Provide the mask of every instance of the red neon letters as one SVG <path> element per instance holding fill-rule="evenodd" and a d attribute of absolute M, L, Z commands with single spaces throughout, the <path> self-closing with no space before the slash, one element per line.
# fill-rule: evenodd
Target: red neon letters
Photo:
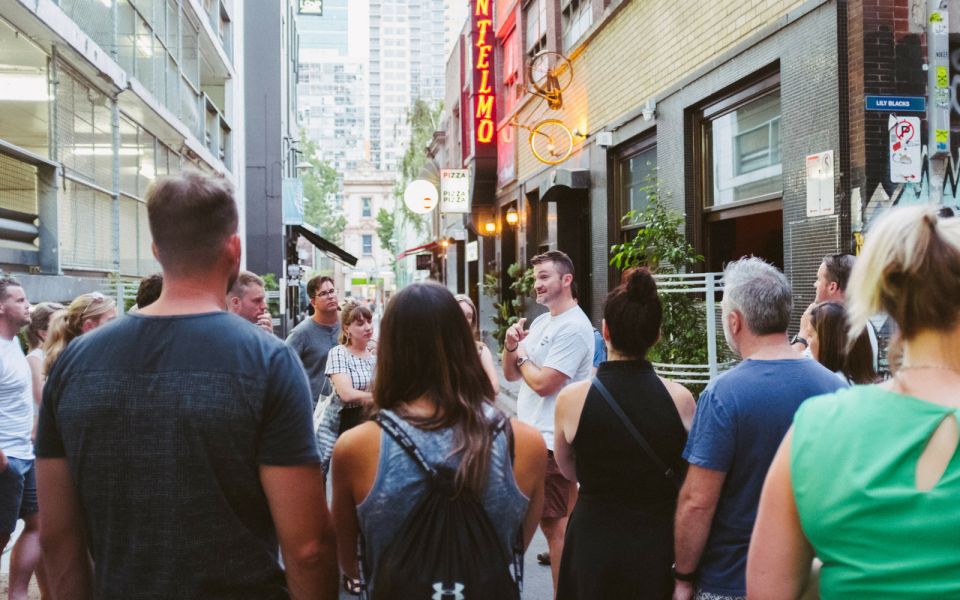
<path fill-rule="evenodd" d="M 493 88 L 493 45 L 492 8 L 493 0 L 475 0 L 472 19 L 475 39 L 473 50 L 473 59 L 474 71 L 473 75 L 475 104 L 474 113 L 476 137 L 477 143 L 488 144 L 494 141 L 495 121 L 495 96 Z"/>

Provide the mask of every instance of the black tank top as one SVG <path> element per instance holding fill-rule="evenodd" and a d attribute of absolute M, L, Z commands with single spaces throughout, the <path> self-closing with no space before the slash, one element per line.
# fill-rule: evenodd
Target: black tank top
<path fill-rule="evenodd" d="M 671 506 L 676 502 L 677 492 L 674 484 L 667 480 L 595 388 L 591 387 L 586 399 L 573 445 L 576 455 L 576 468 L 581 495 L 614 500 L 624 500 L 650 506 Z M 648 361 L 624 361 L 603 362 L 598 368 L 597 376 L 663 462 L 681 473 L 684 462 L 681 456 L 687 436 L 674 401 Z"/>

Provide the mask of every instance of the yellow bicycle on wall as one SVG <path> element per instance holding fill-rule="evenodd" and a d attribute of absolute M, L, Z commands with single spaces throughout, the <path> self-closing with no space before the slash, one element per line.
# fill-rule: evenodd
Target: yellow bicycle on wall
<path fill-rule="evenodd" d="M 560 110 L 563 106 L 562 93 L 572 84 L 573 74 L 572 64 L 566 57 L 556 52 L 543 52 L 530 59 L 526 69 L 528 92 L 545 100 L 549 110 Z M 531 125 L 521 123 L 515 115 L 510 123 L 531 132 L 528 139 L 531 150 L 536 158 L 545 164 L 554 165 L 561 163 L 573 152 L 574 136 L 568 127 L 559 119 L 543 119 Z"/>

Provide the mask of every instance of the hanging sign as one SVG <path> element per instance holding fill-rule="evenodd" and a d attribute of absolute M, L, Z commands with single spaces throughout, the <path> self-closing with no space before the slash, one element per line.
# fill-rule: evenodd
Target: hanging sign
<path fill-rule="evenodd" d="M 404 203 L 410 210 L 417 214 L 425 214 L 430 212 L 436 207 L 438 200 L 438 193 L 436 187 L 428 181 L 424 180 L 414 180 L 409 183 L 404 192 Z"/>
<path fill-rule="evenodd" d="M 893 183 L 918 182 L 921 176 L 922 152 L 920 134 L 921 121 L 919 117 L 898 117 L 891 114 L 888 119 L 889 141 L 890 178 Z"/>
<path fill-rule="evenodd" d="M 440 190 L 441 204 L 440 211 L 444 213 L 470 213 L 470 201 L 469 192 L 470 188 L 469 169 L 441 169 L 441 186 Z"/>
<path fill-rule="evenodd" d="M 493 42 L 495 38 L 493 24 L 493 0 L 475 0 L 472 4 L 472 47 L 473 82 L 472 97 L 476 146 L 495 146 L 495 125 L 496 121 L 494 88 L 495 84 L 493 57 Z"/>
<path fill-rule="evenodd" d="M 478 243 L 476 240 L 469 242 L 465 245 L 465 252 L 466 262 L 473 262 L 477 261 L 479 257 L 479 252 Z"/>
<path fill-rule="evenodd" d="M 834 214 L 834 158 L 832 149 L 806 157 L 806 175 L 807 209 L 806 213 L 808 217 Z"/>

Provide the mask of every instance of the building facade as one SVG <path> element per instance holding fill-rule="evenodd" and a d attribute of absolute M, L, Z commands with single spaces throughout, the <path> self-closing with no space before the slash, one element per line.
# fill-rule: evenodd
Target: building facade
<path fill-rule="evenodd" d="M 381 305 L 394 290 L 395 276 L 390 267 L 392 257 L 382 244 L 377 232 L 378 226 L 377 216 L 380 210 L 394 212 L 394 192 L 395 178 L 376 169 L 368 162 L 362 162 L 356 169 L 345 175 L 342 185 L 344 215 L 348 221 L 343 233 L 343 249 L 359 259 L 353 268 L 343 271 L 337 285 L 347 296 L 363 300 L 371 300 Z"/>
<path fill-rule="evenodd" d="M 915 182 L 891 180 L 890 110 L 871 110 L 867 96 L 924 96 L 927 82 L 922 32 L 926 19 L 925 3 L 889 0 L 877 7 L 853 0 L 772 0 L 764 3 L 716 2 L 680 10 L 670 1 L 590 0 L 472 0 L 473 17 L 493 7 L 491 24 L 468 23 L 448 63 L 448 90 L 442 135 L 445 145 L 460 144 L 448 153 L 442 168 L 469 167 L 474 178 L 472 230 L 479 234 L 480 258 L 476 276 L 466 268 L 467 290 L 483 281 L 484 272 L 500 274 L 500 295 L 509 295 L 506 268 L 550 248 L 566 251 L 577 265 L 580 302 L 598 324 L 604 297 L 620 276 L 609 264 L 611 245 L 632 238 L 642 224 L 623 219 L 628 212 L 645 208 L 652 188 L 668 207 L 684 216 L 686 238 L 704 258 L 699 271 L 718 272 L 725 263 L 745 255 L 758 255 L 783 269 L 792 283 L 799 309 L 813 300 L 815 273 L 824 254 L 854 252 L 873 215 L 893 204 L 928 200 L 927 157 Z M 490 67 L 496 73 L 493 101 L 484 92 L 476 51 L 491 29 L 496 39 Z M 953 135 L 943 203 L 956 206 L 958 193 L 957 135 Z M 485 156 L 483 116 L 496 120 L 495 160 L 477 160 Z M 960 15 L 950 15 L 950 31 L 960 30 Z M 951 129 L 960 130 L 960 112 L 953 112 Z M 918 133 L 926 144 L 925 113 Z M 507 214 L 519 215 L 515 225 L 508 224 Z M 492 194 L 483 184 L 494 179 Z"/>
<path fill-rule="evenodd" d="M 227 0 L 147 2 L 136 0 L 114 0 L 95 2 L 9 0 L 0 11 L 0 163 L 0 262 L 4 270 L 22 279 L 32 300 L 69 300 L 83 291 L 123 289 L 116 282 L 127 280 L 135 291 L 135 279 L 160 269 L 152 256 L 144 194 L 154 178 L 190 167 L 224 175 L 243 197 L 243 154 L 242 149 L 243 96 L 238 85 L 242 78 L 240 53 L 235 52 L 242 21 L 243 3 Z"/>
<path fill-rule="evenodd" d="M 407 111 L 415 99 L 419 98 L 433 104 L 442 99 L 444 92 L 444 46 L 447 8 L 445 0 L 369 0 L 369 103 L 370 160 L 376 168 L 389 172 L 396 172 L 410 136 L 410 127 L 407 121 Z"/>

